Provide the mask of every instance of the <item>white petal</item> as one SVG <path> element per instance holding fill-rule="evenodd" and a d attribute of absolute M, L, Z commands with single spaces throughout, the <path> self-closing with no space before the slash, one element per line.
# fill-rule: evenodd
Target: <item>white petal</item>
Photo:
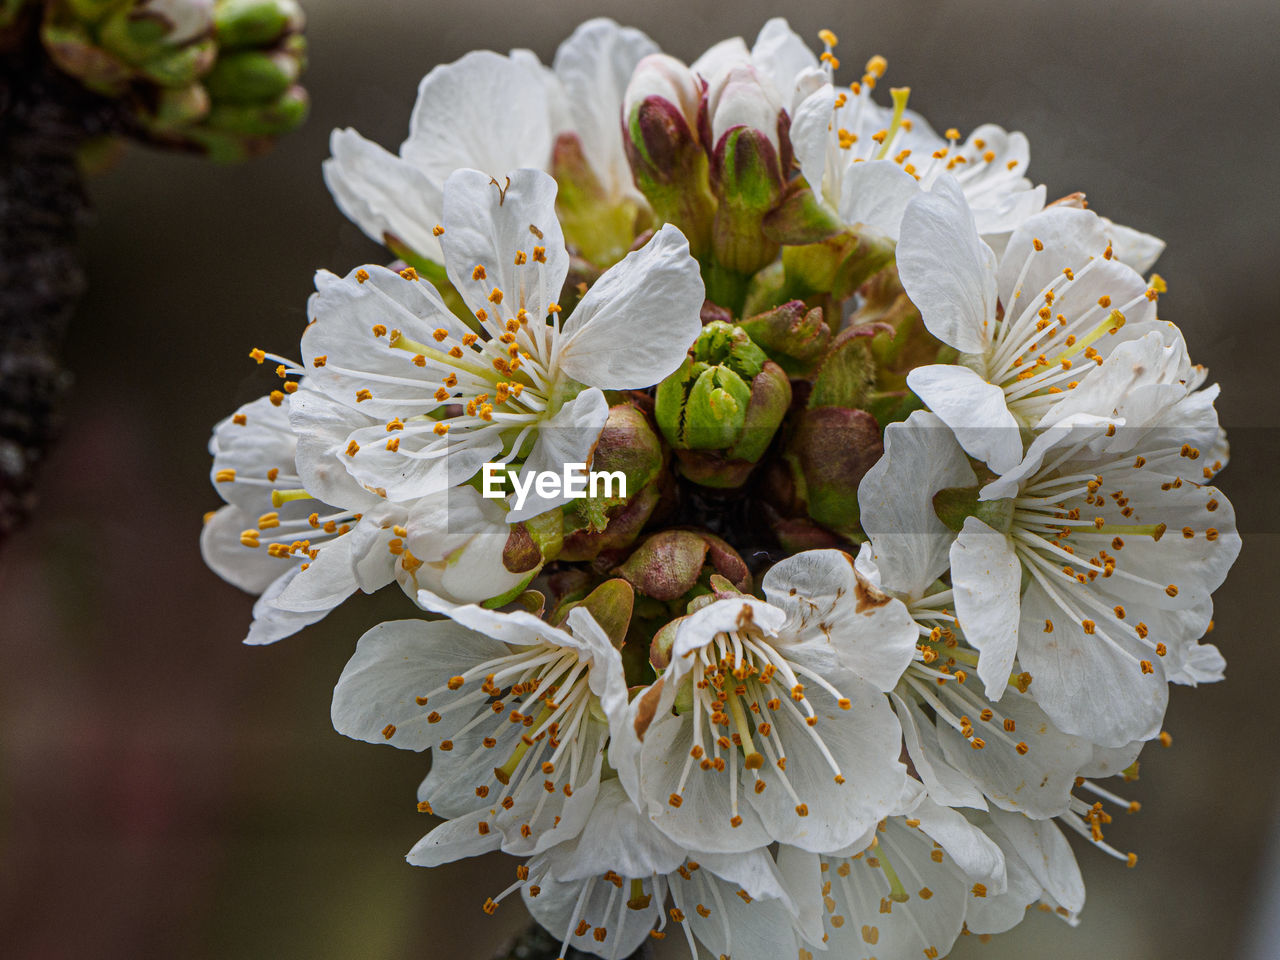
<path fill-rule="evenodd" d="M 530 896 L 531 884 L 522 885 L 521 893 L 530 914 L 558 940 L 566 943 L 575 953 L 621 959 L 644 946 L 650 930 L 661 925 L 665 918 L 666 884 L 660 875 L 655 884 L 651 877 L 633 878 L 642 880 L 642 893 L 650 898 L 648 907 L 639 911 L 626 906 L 632 895 L 627 883 L 621 889 L 610 880 L 597 875 L 587 879 L 562 882 L 549 873 L 540 884 L 537 897 Z M 531 874 L 541 864 L 535 861 L 530 864 Z M 583 922 L 586 926 L 581 935 L 577 931 Z M 597 930 L 603 939 L 596 940 Z"/>
<path fill-rule="evenodd" d="M 991 818 L 1008 838 L 1036 879 L 1053 899 L 1073 913 L 1083 908 L 1085 896 L 1083 880 L 1070 847 L 1062 833 L 1052 821 L 1036 821 L 1021 815 L 992 810 Z"/>
<path fill-rule="evenodd" d="M 458 339 L 469 331 L 445 306 L 437 291 L 427 281 L 407 279 L 381 266 L 367 265 L 339 278 L 322 270 L 316 274 L 316 293 L 308 303 L 309 324 L 302 335 L 300 349 L 307 372 L 303 389 L 316 389 L 365 417 L 384 419 L 426 412 L 439 404 L 431 398 L 437 386 L 432 377 L 413 363 L 413 352 L 391 346 L 389 331 L 400 330 L 406 339 L 431 344 L 434 331 L 443 328 Z M 367 388 L 371 396 L 361 399 L 360 391 Z"/>
<path fill-rule="evenodd" d="M 758 773 L 767 786 L 761 793 L 754 792 L 752 779 L 743 769 L 739 791 L 759 816 L 771 839 L 816 852 L 844 848 L 891 811 L 902 791 L 906 770 L 900 762 L 901 730 L 884 696 L 866 683 L 853 679 L 841 684 L 839 691 L 853 703 L 850 711 L 841 710 L 828 693 L 810 685 L 804 692 L 819 720 L 812 728 L 789 710 L 778 710 L 773 717 L 787 760 L 785 775 L 808 810 L 807 817 L 796 814 L 796 802 L 767 763 Z M 846 782 L 836 783 L 833 769 L 812 738 L 817 733 Z M 723 774 L 696 772 L 692 776 L 723 778 Z"/>
<path fill-rule="evenodd" d="M 435 66 L 421 81 L 410 122 L 410 134 L 400 149 L 400 155 L 440 184 L 456 169 L 475 168 L 498 178 L 519 167 L 545 168 L 550 159 L 552 142 L 549 106 L 543 76 L 537 66 L 524 57 L 509 58 L 487 51 L 474 51 L 451 64 Z"/>
<path fill-rule="evenodd" d="M 559 46 L 554 61 L 554 71 L 563 84 L 573 117 L 573 128 L 581 140 L 585 156 L 610 196 L 616 199 L 635 194 L 635 189 L 622 141 L 621 116 L 623 97 L 635 67 L 643 57 L 658 51 L 657 45 L 640 30 L 619 25 L 606 17 L 585 21 Z"/>
<path fill-rule="evenodd" d="M 855 570 L 852 557 L 840 550 L 810 550 L 785 558 L 769 570 L 761 585 L 770 603 L 788 612 L 790 620 L 781 632 L 828 649 L 836 663 L 886 692 L 894 687 L 914 655 L 919 632 L 905 604 L 884 594 Z M 789 657 L 800 652 L 788 646 Z"/>
<path fill-rule="evenodd" d="M 987 805 L 982 793 L 976 784 L 948 761 L 941 751 L 935 726 L 925 715 L 914 698 L 908 701 L 895 693 L 890 696 L 903 731 L 904 743 L 916 771 L 930 795 L 938 802 L 951 807 L 971 807 L 985 810 Z"/>
<path fill-rule="evenodd" d="M 269 555 L 265 547 L 246 548 L 239 538 L 246 529 L 257 529 L 256 516 L 247 515 L 235 505 L 223 505 L 205 522 L 200 535 L 200 549 L 204 561 L 218 576 L 244 591 L 260 595 L 269 585 L 294 567 L 296 563 Z"/>
<path fill-rule="evenodd" d="M 329 611 L 324 609 L 299 613 L 282 610 L 275 605 L 274 600 L 298 574 L 300 567 L 295 566 L 269 585 L 254 605 L 253 618 L 249 632 L 244 641 L 247 645 L 267 645 L 292 635 L 305 627 L 322 619 Z"/>
<path fill-rule="evenodd" d="M 626 878 L 647 877 L 654 873 L 665 874 L 673 871 L 685 861 L 686 852 L 654 827 L 651 821 L 641 814 L 624 791 L 617 779 L 604 782 L 583 830 L 574 838 L 547 851 L 546 860 L 559 880 L 570 881 L 606 873 L 611 870 Z"/>
<path fill-rule="evenodd" d="M 950 565 L 948 552 L 955 533 L 938 519 L 932 499 L 940 489 L 968 487 L 976 483 L 976 476 L 949 428 L 934 414 L 916 410 L 905 422 L 889 424 L 884 433 L 885 452 L 860 483 L 858 495 L 862 526 L 868 535 L 883 587 L 913 599 L 919 599 Z"/>
<path fill-rule="evenodd" d="M 1146 650 L 1117 630 L 1110 639 L 1102 635 L 1107 626 L 1090 636 L 1049 597 L 1038 583 L 1031 583 L 1023 597 L 1018 653 L 1021 666 L 1033 675 L 1032 692 L 1040 705 L 1059 728 L 1103 746 L 1121 746 L 1136 740 L 1148 740 L 1159 731 L 1169 695 L 1162 665 L 1156 657 L 1151 675 L 1140 672 L 1139 659 Z M 1046 633 L 1046 621 L 1052 622 L 1053 630 Z"/>
<path fill-rule="evenodd" d="M 710 48 L 690 65 L 691 71 L 700 76 L 709 83 L 713 82 L 724 72 L 734 66 L 750 62 L 750 53 L 742 37 L 734 37 L 719 42 Z"/>
<path fill-rule="evenodd" d="M 936 364 L 912 369 L 907 378 L 908 386 L 953 430 L 960 445 L 973 457 L 984 462 L 997 473 L 1007 472 L 1021 461 L 1023 452 L 1019 425 L 1006 404 L 1003 390 L 964 366 Z"/>
<path fill-rule="evenodd" d="M 498 849 L 503 835 L 491 829 L 483 835 L 479 831 L 479 823 L 487 818 L 487 811 L 477 811 L 442 823 L 415 844 L 405 858 L 409 863 L 418 866 L 431 867 L 479 855 Z"/>
<path fill-rule="evenodd" d="M 999 296 L 1010 316 L 1024 308 L 1051 282 L 1060 279 L 1065 267 L 1078 273 L 1092 258 L 1101 257 L 1108 243 L 1100 218 L 1091 211 L 1055 205 L 1027 220 L 1012 233 L 999 266 Z M 1043 250 L 1035 250 L 1036 240 Z"/>
<path fill-rule="evenodd" d="M 1075 778 L 1093 755 L 1091 745 L 1059 731 L 1030 697 L 1008 690 L 998 704 L 992 704 L 1002 716 L 1015 722 L 1017 730 L 1006 739 L 1003 735 L 985 736 L 986 746 L 979 750 L 950 726 L 940 725 L 939 731 L 944 751 L 949 760 L 981 786 L 985 794 L 1000 808 L 1021 812 L 1038 820 L 1066 814 Z M 1029 748 L 1025 755 L 1019 754 L 1011 741 L 1026 742 Z"/>
<path fill-rule="evenodd" d="M 682 792 L 682 804 L 677 808 L 669 805 L 669 798 L 675 792 L 693 744 L 691 718 L 672 715 L 669 706 L 663 711 L 660 703 L 658 716 L 646 731 L 640 754 L 638 793 L 648 815 L 660 830 L 686 849 L 696 849 L 710 852 L 743 853 L 766 845 L 773 839 L 738 787 L 738 811 L 743 821 L 737 828 L 730 826 L 731 808 L 728 772 L 702 771 L 695 762 Z M 773 789 L 781 791 L 781 785 L 774 784 Z"/>
<path fill-rule="evenodd" d="M 373 743 L 389 743 L 400 748 L 421 751 L 439 743 L 442 726 L 428 724 L 427 715 L 450 700 L 470 693 L 465 687 L 456 695 L 452 690 L 431 697 L 428 705 L 420 705 L 415 698 L 430 694 L 454 676 L 509 652 L 504 644 L 451 621 L 404 620 L 381 623 L 361 637 L 335 688 L 331 714 L 334 726 L 343 735 Z M 462 723 L 455 718 L 449 718 L 454 729 Z M 390 737 L 386 735 L 389 724 L 395 726 Z"/>
<path fill-rule="evenodd" d="M 904 214 L 911 200 L 921 192 L 915 179 L 898 165 L 886 160 L 873 160 L 848 165 L 843 171 L 839 207 L 840 219 L 850 226 L 867 225 L 890 239 L 898 239 L 904 222 Z"/>
<path fill-rule="evenodd" d="M 789 132 L 795 156 L 805 179 L 819 200 L 825 200 L 830 206 L 837 206 L 840 201 L 839 194 L 829 194 L 826 181 L 829 132 L 835 95 L 834 89 L 830 83 L 823 82 L 795 107 Z"/>
<path fill-rule="evenodd" d="M 531 325 L 542 324 L 550 305 L 559 299 L 570 262 L 555 210 L 557 183 L 541 170 L 520 169 L 494 175 L 464 168 L 453 173 L 445 183 L 443 247 L 448 277 L 473 312 L 480 310 L 513 318 L 521 307 L 527 311 Z M 502 294 L 500 308 L 489 299 L 496 288 Z M 545 250 L 545 263 L 535 257 L 535 247 Z M 517 251 L 526 255 L 518 265 Z"/>
<path fill-rule="evenodd" d="M 731 956 L 737 960 L 772 960 L 797 956 L 798 945 L 792 930 L 792 915 L 787 903 L 779 899 L 755 896 L 737 879 L 727 881 L 711 871 L 713 861 L 718 866 L 733 866 L 739 875 L 755 867 L 760 874 L 777 872 L 766 850 L 727 857 L 698 854 L 700 869 L 692 872 L 689 881 L 677 872 L 668 878 L 674 903 L 684 914 L 690 930 L 711 956 Z M 752 898 L 749 904 L 740 896 L 739 889 Z M 700 905 L 710 913 L 705 918 L 698 909 Z"/>
<path fill-rule="evenodd" d="M 357 589 L 352 569 L 352 559 L 347 534 L 334 539 L 322 545 L 313 559 L 294 577 L 289 585 L 276 599 L 275 604 L 282 610 L 299 613 L 329 611 L 338 606 Z M 388 576 L 385 582 L 390 582 L 390 563 L 388 563 Z"/>
<path fill-rule="evenodd" d="M 999 700 L 1007 686 L 1017 650 L 1019 619 L 1019 595 L 1021 584 L 1021 567 L 1009 538 L 991 528 L 977 517 L 969 516 L 950 551 L 957 619 L 969 643 L 980 652 L 977 671 L 989 700 Z"/>
<path fill-rule="evenodd" d="M 558 360 L 561 369 L 575 380 L 604 389 L 631 389 L 652 386 L 676 369 L 701 329 L 700 312 L 705 295 L 697 262 L 691 257 L 687 240 L 674 225 L 664 225 L 644 247 L 631 253 L 605 273 L 586 294 L 564 326 Z"/>
<path fill-rule="evenodd" d="M 985 352 L 993 335 L 997 301 L 994 253 L 979 238 L 974 221 L 961 189 L 950 176 L 942 176 L 930 191 L 914 197 L 902 217 L 897 262 L 903 287 L 920 312 L 925 325 L 935 336 L 964 353 L 979 354 Z"/>
<path fill-rule="evenodd" d="M 1108 429 L 1114 426 L 1123 426 L 1123 422 L 1114 417 L 1100 417 L 1084 413 L 1073 413 L 1038 434 L 1019 461 L 1003 470 L 1001 475 L 981 489 L 979 499 L 988 501 L 1017 497 L 1022 485 L 1032 478 L 1041 468 L 1046 458 L 1085 442 L 1090 438 L 1103 436 Z"/>
<path fill-rule="evenodd" d="M 1157 237 L 1117 223 L 1105 217 L 1101 217 L 1103 228 L 1112 244 L 1115 257 L 1139 273 L 1145 274 L 1154 264 L 1166 247 L 1166 243 Z"/>
<path fill-rule="evenodd" d="M 751 51 L 751 61 L 756 68 L 766 73 L 788 108 L 792 106 L 791 99 L 798 78 L 807 70 L 818 68 L 819 60 L 805 42 L 791 28 L 785 18 L 775 17 L 766 22 L 759 33 Z"/>
<path fill-rule="evenodd" d="M 608 417 L 608 404 L 602 391 L 592 388 L 584 391 L 563 406 L 552 418 L 539 424 L 534 446 L 521 470 L 521 482 L 528 483 L 532 480 L 527 497 L 522 504 L 512 497 L 513 508 L 507 513 L 507 522 L 513 523 L 534 517 L 567 503 L 572 499 L 561 490 L 544 496 L 537 488 L 537 478 L 543 474 L 555 474 L 563 480 L 565 466 L 569 464 L 590 464 L 593 451 Z"/>
<path fill-rule="evenodd" d="M 458 604 L 450 602 L 425 590 L 418 593 L 418 603 L 427 610 L 445 614 L 454 621 L 481 634 L 518 646 L 528 646 L 546 641 L 587 654 L 590 648 L 571 634 L 548 623 L 524 610 L 502 611 L 492 610 L 472 604 Z"/>
<path fill-rule="evenodd" d="M 718 633 L 740 630 L 744 621 L 754 624 L 770 637 L 778 633 L 788 617 L 783 610 L 748 595 L 740 597 L 720 599 L 703 607 L 680 620 L 671 652 L 671 680 L 677 680 L 688 671 L 692 653 L 712 641 Z"/>
<path fill-rule="evenodd" d="M 957 866 L 971 879 L 982 882 L 992 894 L 1004 893 L 1006 880 L 1004 856 L 998 845 L 981 830 L 972 824 L 956 811 L 941 805 L 924 796 L 912 812 L 912 817 L 920 821 L 921 829 L 934 841 L 940 845 Z"/>
<path fill-rule="evenodd" d="M 362 137 L 354 129 L 333 130 L 330 140 L 331 157 L 322 164 L 324 180 L 340 210 L 374 241 L 384 244 L 389 234 L 422 256 L 438 262 L 443 260 L 439 242 L 432 229 L 442 218 L 442 196 L 440 183 L 430 178 L 419 168 Z"/>

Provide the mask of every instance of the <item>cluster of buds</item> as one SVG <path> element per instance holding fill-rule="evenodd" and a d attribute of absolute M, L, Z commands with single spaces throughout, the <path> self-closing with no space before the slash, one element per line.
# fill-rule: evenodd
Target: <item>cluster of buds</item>
<path fill-rule="evenodd" d="M 52 63 L 96 94 L 121 101 L 130 111 L 139 136 L 156 143 L 200 151 L 219 161 L 232 161 L 266 150 L 276 137 L 299 126 L 309 109 L 306 91 L 297 83 L 305 64 L 304 15 L 295 0 L 30 0 L 7 5 L 4 17 L 10 30 L 26 22 L 36 29 Z"/>
<path fill-rule="evenodd" d="M 895 90 L 887 107 L 871 98 L 887 64 L 874 56 L 859 79 L 837 91 L 833 33 L 817 56 L 779 19 L 753 45 L 726 40 L 686 67 L 637 32 L 600 20 L 582 25 L 545 68 L 526 53 L 473 53 L 423 79 L 410 136 L 395 156 L 349 130 L 336 132 L 325 176 L 341 208 L 400 261 L 318 278 L 297 360 L 253 350 L 285 383 L 215 428 L 213 481 L 227 504 L 208 516 L 201 542 L 211 567 L 259 596 L 249 641 L 269 643 L 319 619 L 354 591 L 399 583 L 412 618 L 378 625 L 362 637 L 333 694 L 335 728 L 364 741 L 435 754 L 417 809 L 444 818 L 407 855 L 423 867 L 499 849 L 523 860 L 484 912 L 518 890 L 535 919 L 577 949 L 619 958 L 680 924 L 693 956 L 939 958 L 960 934 L 1007 930 L 1033 903 L 1074 923 L 1084 888 L 1063 827 L 1132 867 L 1137 861 L 1103 839 L 1120 795 L 1097 781 L 1134 774 L 1144 742 L 1159 740 L 1169 686 L 1221 679 L 1223 659 L 1209 643 L 1211 598 L 1240 549 L 1229 501 L 1210 483 L 1227 458 L 1212 399 L 1175 326 L 1155 317 L 1163 280 L 1146 272 L 1161 243 L 1083 209 L 1078 195 L 1050 206 L 1025 177 L 1026 139 L 991 125 L 938 137 Z"/>

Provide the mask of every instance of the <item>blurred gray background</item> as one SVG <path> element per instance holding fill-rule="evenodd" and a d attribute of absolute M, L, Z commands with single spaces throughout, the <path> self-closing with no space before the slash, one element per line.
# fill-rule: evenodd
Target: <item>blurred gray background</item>
<path fill-rule="evenodd" d="M 475 0 L 303 0 L 310 17 L 312 120 L 268 157 L 233 169 L 136 149 L 90 185 L 98 219 L 83 235 L 91 289 L 72 331 L 69 360 L 78 380 L 67 432 L 44 474 L 44 500 L 35 521 L 0 554 L 0 951 L 7 958 L 401 958 L 485 960 L 525 918 L 514 899 L 490 919 L 479 911 L 484 898 L 509 884 L 513 863 L 496 858 L 425 871 L 407 866 L 401 857 L 430 823 L 413 809 L 423 757 L 344 740 L 328 724 L 329 693 L 358 635 L 378 620 L 409 614 L 398 594 L 355 600 L 321 625 L 267 650 L 240 647 L 251 601 L 204 569 L 196 546 L 202 512 L 216 505 L 204 445 L 213 422 L 271 387 L 269 374 L 246 359 L 250 346 L 294 353 L 313 271 L 379 259 L 379 250 L 338 214 L 319 177 L 330 128 L 350 125 L 393 149 L 404 136 L 419 77 L 472 48 L 532 47 L 546 62 L 580 19 L 603 13 L 639 27 L 686 62 L 722 36 L 755 34 L 768 15 L 785 14 L 802 35 L 835 29 L 848 80 L 872 52 L 889 58 L 888 83 L 913 87 L 911 102 L 940 128 L 994 121 L 1031 136 L 1033 174 L 1055 197 L 1081 188 L 1097 210 L 1170 241 L 1158 268 L 1171 285 L 1160 305 L 1225 389 L 1218 408 L 1233 437 L 1233 462 L 1220 481 L 1238 507 L 1246 548 L 1218 601 L 1216 639 L 1229 659 L 1227 683 L 1174 693 L 1168 721 L 1174 748 L 1149 750 L 1131 794 L 1145 809 L 1112 825 L 1108 839 L 1141 855 L 1136 871 L 1082 849 L 1089 902 L 1078 930 L 1038 915 L 986 946 L 964 937 L 953 957 L 1129 960 L 1280 957 L 1276 938 L 1257 932 L 1280 916 L 1277 766 L 1274 660 L 1280 522 L 1273 499 L 1280 456 L 1276 255 L 1280 6 L 1273 0 L 1075 0 L 899 0 L 889 3 L 656 0 L 636 4 Z"/>

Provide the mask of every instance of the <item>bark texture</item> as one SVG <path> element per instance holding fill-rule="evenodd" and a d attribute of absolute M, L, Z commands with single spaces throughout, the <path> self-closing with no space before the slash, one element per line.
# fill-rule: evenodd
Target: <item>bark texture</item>
<path fill-rule="evenodd" d="M 91 137 L 128 132 L 128 118 L 117 102 L 86 91 L 78 82 L 55 69 L 43 52 L 32 15 L 0 33 L 0 544 L 34 508 L 36 474 L 57 433 L 71 378 L 61 364 L 61 348 L 72 314 L 84 288 L 84 277 L 75 238 L 89 211 L 76 160 L 77 149 Z"/>

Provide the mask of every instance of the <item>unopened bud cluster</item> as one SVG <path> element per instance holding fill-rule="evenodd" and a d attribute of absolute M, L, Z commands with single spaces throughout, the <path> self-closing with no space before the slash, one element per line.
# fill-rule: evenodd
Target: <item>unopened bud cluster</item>
<path fill-rule="evenodd" d="M 332 721 L 344 735 L 433 755 L 417 809 L 441 818 L 407 856 L 424 867 L 500 849 L 518 859 L 483 909 L 519 892 L 534 917 L 571 947 L 617 958 L 668 935 L 722 958 L 941 957 L 959 936 L 1012 928 L 1032 905 L 1076 923 L 1085 891 L 1065 830 L 1133 867 L 1137 856 L 1113 845 L 1112 812 L 1138 809 L 1109 778 L 1137 779 L 1139 752 L 1162 731 L 1169 686 L 1221 679 L 1210 599 L 1240 549 L 1230 502 L 1212 483 L 1228 456 L 1205 370 L 1191 362 L 1180 331 L 1156 312 L 1165 281 L 1148 271 L 1164 244 L 1086 209 L 1080 193 L 1051 204 L 1027 176 L 1027 138 L 992 125 L 940 134 L 908 108 L 906 87 L 877 96 L 883 57 L 845 83 L 829 30 L 817 54 L 780 19 L 768 22 L 753 46 L 733 38 L 685 66 L 638 31 L 594 19 L 566 39 L 549 68 L 524 51 L 473 53 L 424 77 L 408 138 L 395 155 L 349 130 L 335 131 L 324 176 L 340 207 L 397 262 L 319 275 L 301 340 L 280 353 L 251 352 L 279 381 L 215 428 L 213 482 L 226 504 L 207 516 L 201 546 L 216 571 L 258 596 L 249 642 L 272 643 L 318 620 L 356 591 L 400 585 L 406 614 L 363 635 L 333 694 Z M 536 480 L 581 466 L 626 482 L 598 490 Z"/>
<path fill-rule="evenodd" d="M 0 11 L 0 31 L 35 30 L 52 63 L 94 93 L 126 103 L 141 135 L 154 142 L 200 151 L 220 161 L 236 160 L 266 149 L 276 137 L 299 126 L 308 110 L 307 94 L 298 81 L 305 64 L 304 14 L 297 0 L 24 0 L 10 1 Z"/>

